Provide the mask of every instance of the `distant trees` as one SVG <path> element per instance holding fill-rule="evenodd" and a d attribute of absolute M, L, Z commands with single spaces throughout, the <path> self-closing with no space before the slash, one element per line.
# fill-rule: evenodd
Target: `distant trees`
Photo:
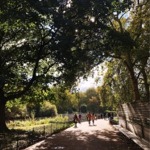
<path fill-rule="evenodd" d="M 111 107 L 112 109 L 116 109 L 118 106 L 118 104 L 126 102 L 130 102 L 134 100 L 134 92 L 132 86 L 131 79 L 130 81 L 130 76 L 129 76 L 127 68 L 126 69 L 124 65 L 121 64 L 123 63 L 117 60 L 112 60 L 111 62 L 107 62 L 106 64 L 107 70 L 104 76 L 103 83 L 103 85 L 98 87 L 97 90 L 98 91 L 102 107 Z"/>
<path fill-rule="evenodd" d="M 93 112 L 99 112 L 100 104 L 99 96 L 96 90 L 97 89 L 91 88 L 88 89 L 88 91 L 87 89 L 85 93 L 87 102 L 86 101 L 87 106 L 87 110 Z"/>
<path fill-rule="evenodd" d="M 78 107 L 78 101 L 76 97 L 75 93 L 71 93 L 69 89 L 70 88 L 66 88 L 61 86 L 56 86 L 50 89 L 52 90 L 48 92 L 50 95 L 52 91 L 54 97 L 53 101 L 52 99 L 50 99 L 52 103 L 56 105 L 58 112 L 59 113 L 65 113 L 67 112 L 71 113 L 76 109 L 77 111 Z"/>

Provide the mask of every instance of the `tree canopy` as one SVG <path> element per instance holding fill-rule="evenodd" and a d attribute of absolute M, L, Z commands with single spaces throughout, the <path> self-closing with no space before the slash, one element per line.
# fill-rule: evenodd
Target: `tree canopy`
<path fill-rule="evenodd" d="M 140 60 L 142 58 L 130 54 L 136 54 L 136 50 L 141 50 L 136 48 L 139 43 L 140 46 L 140 41 L 145 42 L 144 36 L 148 29 L 148 23 L 144 23 L 144 28 L 140 27 L 143 37 L 134 35 L 138 34 L 136 33 L 131 36 L 129 31 L 134 30 L 128 30 L 122 26 L 120 15 L 129 10 L 132 3 L 128 0 L 119 1 L 117 0 L 77 0 L 67 1 L 41 0 L 37 1 L 31 0 L 18 0 L 14 1 L 8 0 L 4 1 L 0 2 L 0 81 L 0 113 L 2 117 L 0 119 L 0 130 L 4 130 L 7 129 L 5 123 L 5 108 L 6 102 L 20 97 L 30 91 L 32 86 L 37 86 L 39 82 L 44 87 L 59 83 L 70 85 L 76 81 L 78 77 L 88 73 L 92 68 L 105 60 L 105 59 L 116 58 L 122 59 L 124 63 L 128 67 L 133 83 L 136 83 L 133 67 L 135 58 L 138 58 L 136 62 L 143 64 L 141 68 L 143 76 L 144 78 L 145 69 L 144 69 L 147 64 Z M 135 92 L 135 98 L 138 100 L 139 96 L 137 84 L 133 84 Z M 147 56 L 148 45 L 144 45 L 141 49 L 145 48 L 145 55 Z M 140 22 L 140 20 L 134 28 L 136 30 Z M 145 77 L 145 87 L 147 84 L 147 80 Z M 137 37 L 138 37 L 138 43 L 136 41 Z M 114 26 L 118 23 L 117 27 Z"/>

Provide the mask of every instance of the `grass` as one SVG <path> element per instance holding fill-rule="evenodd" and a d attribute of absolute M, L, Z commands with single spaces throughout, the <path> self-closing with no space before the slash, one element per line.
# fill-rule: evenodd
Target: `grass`
<path fill-rule="evenodd" d="M 58 115 L 58 116 L 50 118 L 40 118 L 21 120 L 17 120 L 8 122 L 7 125 L 9 129 L 14 129 L 27 130 L 25 131 L 32 129 L 34 127 L 38 127 L 46 125 L 48 125 L 52 122 L 66 122 L 68 121 L 68 117 L 63 117 L 62 115 Z"/>
<path fill-rule="evenodd" d="M 45 138 L 45 137 L 50 135 L 54 133 L 60 132 L 62 130 L 71 126 L 71 123 L 68 122 L 68 117 L 66 116 L 58 115 L 58 116 L 51 118 L 39 118 L 22 120 L 18 120 L 10 121 L 7 125 L 10 130 L 10 132 L 4 134 L 6 135 L 1 139 L 0 148 L 1 149 L 22 149 L 29 146 L 30 145 Z"/>

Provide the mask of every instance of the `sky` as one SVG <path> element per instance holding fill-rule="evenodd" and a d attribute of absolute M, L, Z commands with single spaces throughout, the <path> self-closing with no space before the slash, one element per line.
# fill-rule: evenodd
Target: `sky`
<path fill-rule="evenodd" d="M 96 85 L 95 78 L 90 77 L 89 76 L 87 80 L 82 80 L 79 84 L 77 88 L 81 91 L 85 91 L 89 88 L 93 88 L 92 87 L 96 88 L 98 85 L 97 83 Z"/>
<path fill-rule="evenodd" d="M 93 76 L 91 75 L 85 80 L 81 79 L 81 81 L 78 85 L 77 87 L 79 91 L 83 91 L 83 92 L 90 88 L 94 87 L 95 88 L 98 86 L 102 85 L 103 81 L 103 77 L 107 69 L 104 67 L 104 64 L 98 67 L 99 68 L 94 68 L 92 72 L 93 72 Z M 98 82 L 94 81 L 97 79 L 98 79 Z"/>

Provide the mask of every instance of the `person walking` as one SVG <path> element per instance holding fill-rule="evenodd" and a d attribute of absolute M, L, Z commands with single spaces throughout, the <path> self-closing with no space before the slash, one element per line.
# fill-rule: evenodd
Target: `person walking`
<path fill-rule="evenodd" d="M 96 117 L 94 113 L 92 113 L 91 117 L 93 125 L 94 125 L 95 119 Z"/>
<path fill-rule="evenodd" d="M 75 127 L 77 127 L 77 123 L 79 119 L 78 118 L 77 114 L 75 114 L 73 120 L 75 124 Z"/>
<path fill-rule="evenodd" d="M 111 119 L 111 114 L 112 113 L 108 112 L 108 117 L 107 115 L 109 122 Z"/>
<path fill-rule="evenodd" d="M 82 115 L 80 113 L 78 117 L 79 119 L 79 123 L 81 123 L 81 119 Z"/>
<path fill-rule="evenodd" d="M 92 114 L 89 112 L 87 115 L 87 119 L 90 127 L 91 124 Z"/>

